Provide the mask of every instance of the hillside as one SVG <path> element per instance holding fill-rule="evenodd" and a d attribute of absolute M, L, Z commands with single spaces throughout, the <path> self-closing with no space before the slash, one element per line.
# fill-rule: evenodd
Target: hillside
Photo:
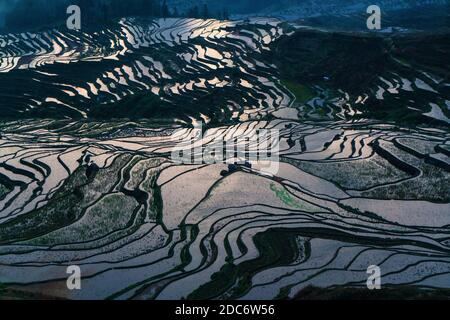
<path fill-rule="evenodd" d="M 282 79 L 287 80 L 298 85 L 304 85 L 321 93 L 321 112 L 333 112 L 337 106 L 345 105 L 360 112 L 362 117 L 372 117 L 410 123 L 427 122 L 439 119 L 443 122 L 450 123 L 450 88 L 448 84 L 450 80 L 450 69 L 447 62 L 450 40 L 450 34 L 406 34 L 388 35 L 384 36 L 369 34 L 345 33 L 336 33 L 301 29 L 289 37 L 284 37 L 272 45 L 274 55 L 270 61 L 277 65 Z"/>

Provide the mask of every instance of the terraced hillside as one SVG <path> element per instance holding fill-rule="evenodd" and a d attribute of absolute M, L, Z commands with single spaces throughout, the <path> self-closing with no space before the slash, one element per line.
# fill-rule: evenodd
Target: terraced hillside
<path fill-rule="evenodd" d="M 445 126 L 450 123 L 450 71 L 446 62 L 450 50 L 448 33 L 433 35 L 426 34 L 384 35 L 328 32 L 280 22 L 274 19 L 255 18 L 244 21 L 230 21 L 179 19 L 140 20 L 132 18 L 122 20 L 104 29 L 81 32 L 55 29 L 47 32 L 0 35 L 0 107 L 3 118 L 91 118 L 100 119 L 123 118 L 150 118 L 161 122 L 194 123 L 193 119 L 216 124 L 262 119 L 269 117 L 318 120 L 370 118 Z M 358 51 L 358 59 L 354 59 L 354 53 Z"/>
<path fill-rule="evenodd" d="M 414 284 L 429 288 L 447 288 L 450 269 L 449 162 L 448 153 L 450 137 L 448 132 L 421 128 L 410 130 L 371 121 L 314 123 L 279 120 L 268 122 L 247 122 L 230 127 L 221 127 L 206 131 L 203 139 L 206 146 L 216 137 L 225 136 L 230 139 L 263 128 L 278 128 L 281 134 L 279 170 L 274 174 L 267 173 L 261 163 L 238 167 L 225 174 L 227 164 L 201 164 L 183 165 L 175 163 L 167 155 L 183 135 L 188 135 L 192 129 L 149 129 L 145 123 L 107 123 L 39 120 L 32 122 L 17 121 L 2 126 L 0 174 L 10 190 L 1 197 L 0 236 L 0 281 L 18 290 L 75 299 L 222 298 L 250 298 L 255 299 L 293 296 L 305 286 L 365 285 L 367 267 L 375 263 L 382 268 L 384 285 Z M 68 291 L 65 284 L 67 265 L 80 265 L 84 273 L 82 291 Z"/>
<path fill-rule="evenodd" d="M 328 34 L 271 19 L 231 21 L 172 19 L 149 21 L 123 19 L 106 29 L 82 32 L 55 30 L 40 33 L 0 36 L 0 284 L 0 291 L 25 297 L 88 299 L 252 299 L 295 298 L 306 286 L 366 288 L 367 267 L 378 264 L 382 271 L 382 285 L 392 287 L 408 285 L 433 290 L 450 288 L 450 132 L 448 128 L 449 84 L 445 66 L 429 69 L 436 61 L 415 60 L 416 53 L 408 49 L 400 54 L 384 49 L 394 39 L 381 37 L 369 42 L 364 36 Z M 226 144 L 224 160 L 212 162 L 217 141 L 243 144 L 247 155 L 267 148 L 275 152 L 248 162 Z M 374 52 L 356 66 L 341 65 L 342 58 L 361 46 Z M 82 272 L 82 289 L 70 291 L 66 285 L 68 266 L 79 265 Z M 415 120 L 407 127 L 397 116 L 381 117 L 376 108 L 396 114 L 395 107 Z M 203 162 L 179 163 L 173 152 L 203 155 Z M 387 63 L 386 69 L 370 70 L 378 59 Z M 399 40 L 397 47 L 408 48 L 406 37 Z M 264 129 L 279 135 L 261 137 Z M 436 56 L 445 56 L 445 42 Z M 335 44 L 348 38 L 347 47 Z M 338 73 L 348 67 L 347 77 Z"/>
<path fill-rule="evenodd" d="M 206 116 L 217 121 L 232 119 L 246 120 L 263 116 L 276 109 L 286 107 L 290 100 L 288 92 L 277 83 L 275 68 L 260 61 L 261 52 L 268 49 L 268 45 L 285 33 L 279 20 L 254 19 L 247 23 L 226 21 L 185 19 L 162 19 L 152 22 L 139 23 L 133 19 L 124 19 L 107 29 L 88 33 L 53 30 L 36 34 L 26 33 L 15 35 L 0 36 L 0 94 L 2 98 L 1 109 L 4 117 L 61 117 L 69 116 L 73 118 L 102 117 L 144 117 L 175 119 L 191 122 L 188 115 L 199 119 Z"/>
<path fill-rule="evenodd" d="M 447 126 L 450 122 L 450 72 L 448 58 L 450 35 L 444 32 L 435 34 L 410 32 L 402 33 L 390 33 L 382 35 L 370 33 L 334 32 L 306 28 L 302 28 L 289 37 L 284 37 L 273 44 L 274 57 L 267 58 L 279 68 L 283 80 L 289 83 L 293 93 L 298 87 L 301 98 L 296 108 L 302 110 L 302 116 L 314 119 L 355 118 L 355 116 L 393 121 L 407 125 L 426 123 L 435 126 Z M 305 99 L 303 93 L 305 87 L 315 93 Z"/>

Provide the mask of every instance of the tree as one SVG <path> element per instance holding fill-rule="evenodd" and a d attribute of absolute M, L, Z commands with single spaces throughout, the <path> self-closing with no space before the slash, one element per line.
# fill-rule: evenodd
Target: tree
<path fill-rule="evenodd" d="M 102 3 L 101 6 L 102 10 L 101 8 L 103 19 L 104 22 L 107 22 L 110 16 L 110 12 L 109 7 L 105 4 L 107 3 Z"/>
<path fill-rule="evenodd" d="M 222 16 L 223 20 L 229 20 L 229 13 L 228 9 L 224 7 L 223 10 Z"/>
<path fill-rule="evenodd" d="M 218 20 L 222 20 L 223 19 L 222 12 L 223 11 L 219 10 L 216 15 L 216 17 Z"/>
<path fill-rule="evenodd" d="M 203 6 L 202 14 L 202 18 L 207 19 L 209 18 L 209 14 L 208 5 L 205 3 Z"/>
<path fill-rule="evenodd" d="M 159 1 L 160 0 L 158 0 L 153 3 L 153 8 L 154 16 L 157 17 L 161 17 L 162 15 L 161 5 Z"/>
<path fill-rule="evenodd" d="M 152 17 L 156 16 L 155 15 L 154 9 L 154 5 L 155 5 L 153 0 L 147 0 L 146 3 L 146 10 L 147 16 Z"/>
<path fill-rule="evenodd" d="M 69 5 L 77 5 L 81 8 L 83 25 L 96 25 L 105 23 L 114 18 L 120 18 L 130 16 L 155 17 L 161 17 L 180 16 L 179 8 L 169 8 L 167 0 L 64 0 L 0 0 L 0 4 L 5 4 L 8 8 L 7 12 L 0 15 L 0 28 L 5 27 L 14 32 L 21 31 L 29 31 L 35 28 L 48 27 L 65 24 L 67 17 L 66 10 Z M 200 17 L 199 10 L 197 7 L 193 12 L 195 17 Z"/>
<path fill-rule="evenodd" d="M 166 0 L 164 0 L 163 3 L 163 4 L 161 8 L 161 15 L 164 19 L 169 17 L 170 16 L 170 12 L 168 7 L 167 4 Z"/>

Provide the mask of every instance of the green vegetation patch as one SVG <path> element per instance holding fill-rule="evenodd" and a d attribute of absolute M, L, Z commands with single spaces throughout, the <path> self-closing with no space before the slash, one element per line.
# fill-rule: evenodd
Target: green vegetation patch
<path fill-rule="evenodd" d="M 381 156 L 375 155 L 368 159 L 340 162 L 320 163 L 316 162 L 302 161 L 287 158 L 283 160 L 294 165 L 304 171 L 327 180 L 330 180 L 342 187 L 346 189 L 363 190 L 379 185 L 398 181 L 411 177 L 406 173 L 397 169 Z"/>
<path fill-rule="evenodd" d="M 277 186 L 273 183 L 271 183 L 270 188 L 283 203 L 290 207 L 301 210 L 310 212 L 319 211 L 320 211 L 319 208 L 313 205 L 299 199 L 290 194 L 288 190 L 283 187 L 277 188 Z"/>
<path fill-rule="evenodd" d="M 36 239 L 35 243 L 46 244 L 72 242 L 88 241 L 127 227 L 131 220 L 134 212 L 138 204 L 134 198 L 118 193 L 108 195 L 99 200 L 96 204 L 86 210 L 86 212 L 80 220 L 71 225 L 44 236 L 40 239 Z"/>
<path fill-rule="evenodd" d="M 0 199 L 1 199 L 7 194 L 11 191 L 11 190 L 2 184 L 0 182 Z"/>
<path fill-rule="evenodd" d="M 450 195 L 448 191 L 448 187 L 450 184 L 450 173 L 437 167 L 424 163 L 420 167 L 422 174 L 419 178 L 404 181 L 398 184 L 384 186 L 362 193 L 362 196 L 372 198 L 390 199 L 411 200 L 424 200 L 442 203 L 447 203 L 450 199 Z"/>
<path fill-rule="evenodd" d="M 130 159 L 130 155 L 125 155 L 117 158 L 111 166 L 105 169 L 100 170 L 93 181 L 89 181 L 86 176 L 86 167 L 80 167 L 69 177 L 65 183 L 45 206 L 26 214 L 18 217 L 0 225 L 0 243 L 11 242 L 35 238 L 76 222 L 83 216 L 85 208 L 93 204 L 112 188 L 117 181 L 120 170 Z"/>
<path fill-rule="evenodd" d="M 306 86 L 301 84 L 286 80 L 282 80 L 281 83 L 290 91 L 294 94 L 298 103 L 305 103 L 315 97 L 315 94 L 313 90 Z"/>

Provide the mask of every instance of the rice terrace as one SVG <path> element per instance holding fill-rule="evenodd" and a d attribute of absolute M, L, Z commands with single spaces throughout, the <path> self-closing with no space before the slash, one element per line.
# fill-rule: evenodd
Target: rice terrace
<path fill-rule="evenodd" d="M 280 7 L 259 7 L 256 13 L 245 7 L 222 9 L 223 1 L 190 1 L 197 11 L 182 1 L 171 0 L 148 15 L 122 11 L 98 22 L 86 21 L 79 30 L 67 29 L 64 3 L 60 19 L 23 28 L 25 22 L 12 23 L 13 8 L 6 9 L 4 31 L 0 22 L 0 299 L 153 300 L 207 299 L 230 300 L 260 300 L 338 297 L 341 290 L 350 290 L 350 297 L 367 288 L 370 266 L 381 269 L 381 286 L 401 297 L 405 289 L 412 298 L 423 295 L 450 298 L 450 26 L 447 0 L 387 9 L 382 30 L 367 30 L 365 6 L 338 7 L 333 0 L 322 1 L 324 11 L 308 15 L 307 3 L 292 8 L 280 0 Z M 81 290 L 68 288 L 68 270 L 73 265 L 81 271 Z M 405 13 L 414 15 L 417 26 L 404 22 Z M 177 152 L 188 154 L 188 161 L 175 161 Z M 419 19 L 425 12 L 436 15 L 434 21 Z M 243 153 L 237 153 L 232 143 L 242 146 Z"/>

